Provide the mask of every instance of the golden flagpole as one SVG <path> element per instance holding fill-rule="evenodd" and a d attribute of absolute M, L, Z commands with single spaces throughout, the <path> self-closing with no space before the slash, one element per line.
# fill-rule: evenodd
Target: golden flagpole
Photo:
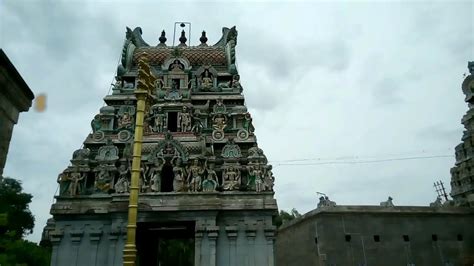
<path fill-rule="evenodd" d="M 150 71 L 150 67 L 148 63 L 148 58 L 146 52 L 138 59 L 138 65 L 137 86 L 134 92 L 137 102 L 133 150 L 131 176 L 131 182 L 129 196 L 127 235 L 126 242 L 123 253 L 123 265 L 135 266 L 136 262 L 136 256 L 137 252 L 136 247 L 136 238 L 137 218 L 138 206 L 139 180 L 141 172 L 141 159 L 143 136 L 143 124 L 145 111 L 148 109 L 148 101 L 150 101 L 154 78 Z"/>

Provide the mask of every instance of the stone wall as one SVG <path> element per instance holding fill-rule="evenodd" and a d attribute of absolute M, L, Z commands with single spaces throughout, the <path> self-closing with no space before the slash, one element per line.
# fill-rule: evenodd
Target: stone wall
<path fill-rule="evenodd" d="M 19 113 L 21 112 L 28 111 L 34 96 L 29 88 L 18 72 L 3 51 L 0 48 L 0 176 L 2 175 L 5 164 L 14 124 L 18 122 Z"/>
<path fill-rule="evenodd" d="M 372 206 L 339 206 L 335 207 L 317 209 L 286 225 L 279 229 L 276 241 L 276 266 L 307 265 L 382 265 L 386 266 L 413 265 L 472 265 L 474 261 L 474 231 L 472 227 L 474 223 L 474 210 L 469 208 L 394 207 L 389 208 Z"/>

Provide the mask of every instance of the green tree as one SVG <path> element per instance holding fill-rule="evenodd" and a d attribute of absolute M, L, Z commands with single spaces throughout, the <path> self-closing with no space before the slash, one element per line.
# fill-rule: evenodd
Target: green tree
<path fill-rule="evenodd" d="M 34 222 L 34 218 L 28 207 L 32 199 L 32 194 L 23 193 L 21 183 L 14 179 L 6 177 L 2 179 L 0 176 L 0 212 L 3 218 L 0 223 L 0 236 L 9 237 L 13 240 L 21 239 L 25 234 L 33 232 Z"/>
<path fill-rule="evenodd" d="M 36 265 L 40 266 L 45 265 L 49 265 L 50 257 L 50 250 L 46 248 L 40 247 L 35 243 L 24 240 L 23 237 L 28 234 L 33 232 L 34 222 L 34 217 L 29 209 L 29 205 L 32 199 L 32 195 L 22 191 L 21 182 L 14 179 L 0 176 L 0 265 L 4 266 L 15 265 Z"/>
<path fill-rule="evenodd" d="M 295 219 L 301 217 L 301 214 L 294 208 L 289 212 L 287 212 L 283 210 L 280 210 L 279 215 L 275 217 L 274 222 L 275 226 L 279 227 L 287 222 Z"/>

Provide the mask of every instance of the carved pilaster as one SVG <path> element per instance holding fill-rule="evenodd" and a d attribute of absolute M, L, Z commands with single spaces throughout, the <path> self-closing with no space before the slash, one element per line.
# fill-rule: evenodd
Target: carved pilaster
<path fill-rule="evenodd" d="M 51 244 L 52 242 L 52 249 L 51 266 L 57 266 L 58 264 L 57 257 L 58 259 L 58 247 L 64 234 L 65 233 L 61 230 L 56 229 L 49 233 Z"/>
<path fill-rule="evenodd" d="M 268 266 L 274 266 L 274 244 L 276 227 L 275 226 L 271 226 L 264 229 L 264 232 L 267 244 L 267 256 Z"/>
<path fill-rule="evenodd" d="M 91 261 L 92 265 L 96 265 L 98 249 L 98 245 L 100 241 L 103 231 L 100 229 L 93 229 L 89 231 L 89 239 L 91 243 L 91 253 L 90 251 Z"/>
<path fill-rule="evenodd" d="M 219 231 L 219 226 L 208 226 L 206 229 L 209 242 L 210 258 L 209 266 L 215 266 L 216 264 L 216 241 L 218 237 Z"/>
<path fill-rule="evenodd" d="M 248 266 L 252 266 L 256 265 L 255 256 L 255 243 L 256 233 L 257 229 L 253 226 L 250 226 L 245 229 L 248 244 L 247 247 L 249 248 L 248 251 L 247 264 Z"/>
<path fill-rule="evenodd" d="M 71 262 L 75 264 L 73 265 L 77 264 L 78 258 L 78 256 L 79 246 L 84 233 L 84 231 L 75 229 L 76 230 L 71 230 L 69 233 L 73 248 L 73 257 Z"/>
<path fill-rule="evenodd" d="M 117 254 L 116 253 L 116 247 L 119 237 L 121 234 L 121 233 L 120 229 L 117 229 L 110 232 L 108 237 L 109 243 L 109 248 L 108 257 L 109 265 L 116 265 L 115 260 L 115 258 L 119 255 Z"/>
<path fill-rule="evenodd" d="M 238 228 L 235 226 L 226 226 L 225 228 L 228 240 L 229 240 L 229 266 L 237 266 L 236 262 L 237 260 L 237 254 L 236 241 L 238 233 Z"/>
<path fill-rule="evenodd" d="M 203 228 L 196 228 L 195 233 L 195 266 L 201 266 L 201 251 L 202 239 L 204 235 L 205 229 Z"/>

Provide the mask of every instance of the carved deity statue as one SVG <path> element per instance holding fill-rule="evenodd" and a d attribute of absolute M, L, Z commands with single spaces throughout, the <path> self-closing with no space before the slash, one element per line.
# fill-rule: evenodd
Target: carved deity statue
<path fill-rule="evenodd" d="M 242 87 L 240 83 L 240 76 L 236 74 L 236 75 L 233 76 L 232 84 L 232 88 L 238 89 L 240 93 L 241 91 L 242 93 Z"/>
<path fill-rule="evenodd" d="M 125 193 L 129 191 L 129 180 L 128 176 L 129 170 L 126 163 L 122 163 L 119 168 L 118 170 L 119 172 L 119 177 L 114 187 L 116 193 Z"/>
<path fill-rule="evenodd" d="M 96 173 L 95 186 L 96 190 L 100 191 L 101 192 L 108 192 L 111 188 L 112 177 L 110 172 L 107 170 L 103 168 Z"/>
<path fill-rule="evenodd" d="M 174 175 L 173 186 L 173 191 L 177 192 L 181 192 L 186 190 L 186 186 L 185 173 L 183 168 L 181 165 L 181 159 L 179 158 L 177 158 L 174 165 L 173 170 Z"/>
<path fill-rule="evenodd" d="M 262 166 L 257 164 L 258 165 L 252 165 L 248 166 L 248 170 L 249 174 L 247 183 L 247 187 L 258 192 L 264 191 L 263 172 Z"/>
<path fill-rule="evenodd" d="M 183 111 L 178 114 L 178 126 L 181 132 L 187 132 L 191 131 L 192 123 L 191 115 L 187 110 L 186 106 L 184 106 L 183 109 Z"/>
<path fill-rule="evenodd" d="M 206 178 L 202 183 L 202 190 L 205 192 L 211 192 L 216 191 L 216 189 L 218 185 L 218 178 L 216 173 L 214 170 L 214 166 L 212 163 L 206 170 L 207 173 Z"/>
<path fill-rule="evenodd" d="M 119 115 L 118 122 L 118 128 L 125 128 L 125 129 L 133 127 L 132 126 L 132 118 L 128 112 L 125 112 L 121 115 Z"/>
<path fill-rule="evenodd" d="M 169 70 L 174 71 L 180 71 L 184 70 L 184 65 L 177 59 L 175 59 L 171 65 L 170 64 Z"/>
<path fill-rule="evenodd" d="M 164 128 L 166 123 L 166 114 L 162 113 L 162 111 L 161 107 L 158 107 L 157 111 L 154 113 L 153 117 L 153 121 L 154 123 L 153 128 L 152 128 L 154 132 L 164 132 Z"/>
<path fill-rule="evenodd" d="M 202 90 L 207 91 L 211 90 L 213 87 L 213 82 L 212 75 L 208 72 L 210 71 L 206 69 L 202 75 L 201 78 L 201 86 Z"/>
<path fill-rule="evenodd" d="M 223 114 L 216 114 L 213 118 L 213 129 L 219 131 L 224 131 L 224 130 L 227 126 L 227 117 Z"/>
<path fill-rule="evenodd" d="M 152 192 L 160 192 L 161 190 L 161 176 L 162 164 L 162 160 L 158 159 L 155 164 L 156 165 L 152 167 L 149 172 L 150 176 L 149 178 L 150 180 L 150 187 Z"/>
<path fill-rule="evenodd" d="M 85 175 L 87 174 L 82 174 L 79 172 L 71 172 L 69 176 L 70 183 L 69 188 L 69 195 L 72 196 L 78 195 L 82 193 L 82 186 L 81 181 L 85 179 Z"/>
<path fill-rule="evenodd" d="M 60 195 L 64 195 L 68 193 L 71 181 L 69 177 L 69 173 L 66 172 L 66 170 L 64 171 L 58 175 L 57 182 L 59 183 L 60 189 Z"/>
<path fill-rule="evenodd" d="M 190 190 L 194 192 L 198 191 L 201 189 L 201 185 L 202 177 L 204 173 L 204 169 L 206 168 L 206 162 L 204 168 L 203 167 L 199 165 L 199 160 L 195 159 L 189 169 L 188 174 L 189 172 L 188 179 L 190 187 Z"/>
<path fill-rule="evenodd" d="M 319 202 L 317 206 L 318 208 L 325 207 L 332 207 L 336 206 L 336 202 L 329 200 L 329 197 L 327 196 L 322 196 L 319 198 Z"/>
<path fill-rule="evenodd" d="M 240 170 L 234 166 L 230 166 L 223 170 L 223 189 L 226 190 L 235 190 L 239 189 L 241 180 Z"/>
<path fill-rule="evenodd" d="M 265 173 L 264 182 L 265 190 L 269 191 L 273 191 L 274 183 L 274 177 L 272 171 L 272 167 L 273 166 L 269 165 Z"/>

